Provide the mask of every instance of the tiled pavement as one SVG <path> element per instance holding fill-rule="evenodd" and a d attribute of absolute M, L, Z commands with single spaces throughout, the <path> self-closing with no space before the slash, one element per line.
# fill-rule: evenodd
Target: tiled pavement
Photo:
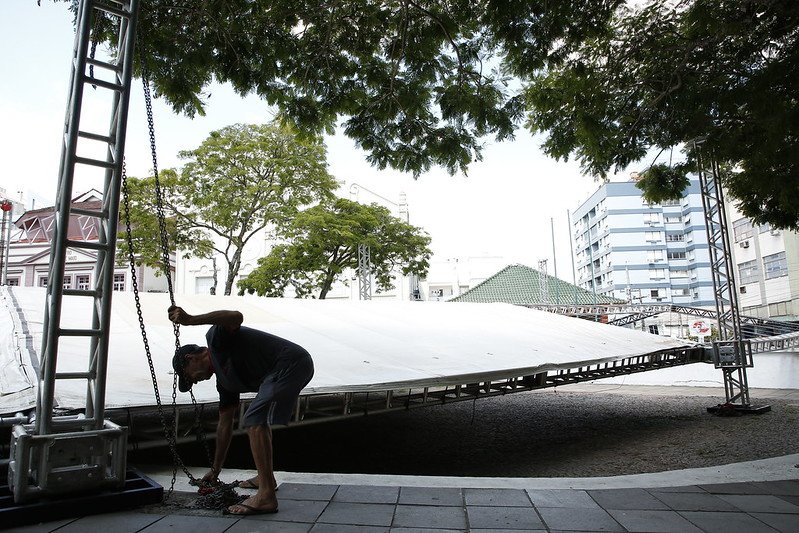
<path fill-rule="evenodd" d="M 148 533 L 165 532 L 220 532 L 239 533 L 255 531 L 330 533 L 342 532 L 365 533 L 392 532 L 400 533 L 439 532 L 583 531 L 642 532 L 718 532 L 722 533 L 799 532 L 799 479 L 779 481 L 751 482 L 659 488 L 634 488 L 586 490 L 568 489 L 471 488 L 404 486 L 388 486 L 282 483 L 279 490 L 280 513 L 239 518 L 211 512 L 177 508 L 165 512 L 162 506 L 53 522 L 19 529 L 28 532 L 144 531 Z"/>

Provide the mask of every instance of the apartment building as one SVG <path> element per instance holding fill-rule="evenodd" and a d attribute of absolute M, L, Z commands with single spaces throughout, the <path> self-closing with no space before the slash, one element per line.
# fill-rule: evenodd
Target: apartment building
<path fill-rule="evenodd" d="M 629 181 L 604 183 L 573 213 L 572 224 L 578 285 L 597 294 L 639 303 L 671 303 L 698 307 L 714 306 L 712 279 L 699 181 L 693 176 L 681 199 L 660 204 L 649 204 L 643 198 L 633 178 Z"/>
<path fill-rule="evenodd" d="M 799 234 L 792 231 L 777 230 L 766 224 L 758 225 L 742 215 L 731 202 L 727 202 L 726 208 L 731 247 L 736 268 L 734 273 L 740 308 L 742 314 L 780 320 L 799 320 Z"/>

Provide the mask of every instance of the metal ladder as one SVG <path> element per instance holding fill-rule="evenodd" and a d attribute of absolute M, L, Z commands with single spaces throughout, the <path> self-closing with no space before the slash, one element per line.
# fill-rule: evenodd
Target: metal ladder
<path fill-rule="evenodd" d="M 24 502 L 35 497 L 123 486 L 125 481 L 127 430 L 105 420 L 105 391 L 116 241 L 126 128 L 132 76 L 135 31 L 139 0 L 81 0 L 79 7 L 58 185 L 44 318 L 36 416 L 32 424 L 14 426 L 12 434 L 9 480 L 16 502 Z M 92 286 L 87 289 L 66 289 L 62 287 L 68 250 L 81 250 L 96 255 Z M 63 380 L 86 380 L 85 412 L 78 415 L 55 415 L 54 410 L 55 385 Z M 103 202 L 99 210 L 77 208 L 72 205 L 75 170 L 102 175 Z M 58 371 L 59 342 L 67 338 L 85 339 L 89 345 L 88 370 L 79 372 Z M 114 56 L 107 60 L 94 59 L 90 44 L 97 17 L 104 17 L 117 32 L 117 48 Z M 62 326 L 62 301 L 65 296 L 93 299 L 91 317 L 82 317 L 87 325 L 67 328 Z M 110 98 L 110 118 L 107 132 L 90 131 L 82 122 L 84 105 L 94 103 L 94 99 L 106 106 Z M 81 215 L 97 222 L 98 241 L 90 242 L 69 239 L 70 218 Z"/>

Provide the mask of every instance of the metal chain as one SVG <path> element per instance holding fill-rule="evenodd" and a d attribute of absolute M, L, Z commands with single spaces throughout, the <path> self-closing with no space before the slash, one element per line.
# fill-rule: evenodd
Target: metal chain
<path fill-rule="evenodd" d="M 125 162 L 123 160 L 122 173 L 122 190 L 124 219 L 126 227 L 126 237 L 128 249 L 128 257 L 130 268 L 132 285 L 139 325 L 152 380 L 158 413 L 173 460 L 173 473 L 170 486 L 166 498 L 172 494 L 176 480 L 177 466 L 178 464 L 190 480 L 195 481 L 195 479 L 185 466 L 177 451 L 177 446 L 174 423 L 175 413 L 173 412 L 172 424 L 168 423 L 161 399 L 157 379 L 145 326 L 141 307 L 135 263 L 135 259 L 132 232 L 130 221 L 130 206 Z M 174 390 L 174 382 L 178 377 L 173 378 L 173 398 L 175 397 Z"/>
<path fill-rule="evenodd" d="M 167 282 L 168 290 L 171 304 L 175 305 L 174 291 L 171 274 L 169 251 L 169 240 L 164 211 L 163 195 L 159 176 L 151 93 L 149 85 L 149 75 L 147 69 L 142 67 L 142 82 L 143 86 L 153 169 L 155 183 L 156 209 L 161 247 L 163 269 Z M 195 414 L 195 420 L 198 436 L 198 441 L 202 443 L 210 466 L 213 465 L 212 455 L 208 445 L 196 399 L 191 389 L 190 396 Z M 179 334 L 179 325 L 173 323 L 176 354 L 180 347 Z M 173 383 L 172 398 L 172 405 L 176 406 L 177 383 Z"/>

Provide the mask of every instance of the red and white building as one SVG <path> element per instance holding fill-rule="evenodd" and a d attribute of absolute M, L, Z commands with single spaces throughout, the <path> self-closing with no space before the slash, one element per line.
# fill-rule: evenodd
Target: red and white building
<path fill-rule="evenodd" d="M 10 286 L 45 287 L 49 283 L 50 251 L 55 219 L 54 206 L 26 211 L 14 221 L 15 231 L 13 231 L 8 246 L 8 260 L 5 266 L 6 284 Z M 93 282 L 96 253 L 90 250 L 79 250 L 71 249 L 67 251 L 64 279 L 62 281 L 64 288 L 90 288 Z M 75 214 L 70 217 L 68 236 L 69 240 L 98 241 L 99 221 L 93 217 Z M 138 266 L 136 272 L 139 290 L 146 292 L 165 292 L 167 288 L 166 277 L 157 275 L 153 268 Z M 132 291 L 132 284 L 130 268 L 124 258 L 117 257 L 117 265 L 114 272 L 113 291 Z M 95 189 L 72 199 L 73 207 L 91 210 L 100 210 L 103 196 Z M 171 269 L 174 274 L 174 260 Z"/>

